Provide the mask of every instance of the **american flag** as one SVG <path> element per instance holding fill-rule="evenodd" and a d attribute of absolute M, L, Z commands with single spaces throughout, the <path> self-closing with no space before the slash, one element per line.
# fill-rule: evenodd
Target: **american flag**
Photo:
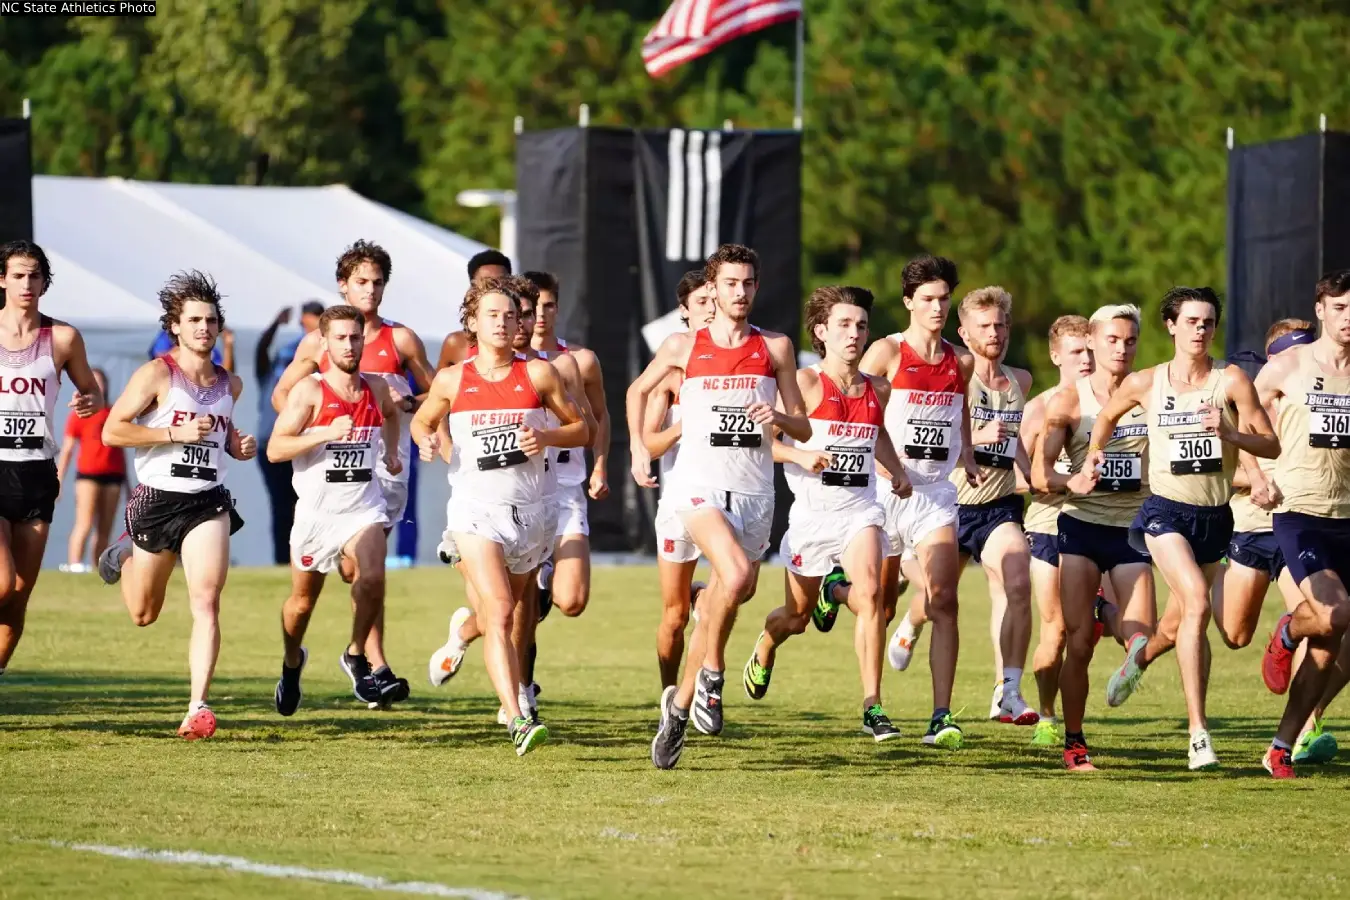
<path fill-rule="evenodd" d="M 644 41 L 642 51 L 645 66 L 650 76 L 659 77 L 677 66 L 708 53 L 730 40 L 781 22 L 797 19 L 803 15 L 803 0 L 675 0 Z"/>

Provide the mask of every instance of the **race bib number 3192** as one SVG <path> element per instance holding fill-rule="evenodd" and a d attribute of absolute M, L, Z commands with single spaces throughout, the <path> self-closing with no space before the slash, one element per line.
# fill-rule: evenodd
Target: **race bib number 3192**
<path fill-rule="evenodd" d="M 45 414 L 41 412 L 12 411 L 0 416 L 0 449 L 31 450 L 39 450 L 44 447 L 47 431 Z"/>

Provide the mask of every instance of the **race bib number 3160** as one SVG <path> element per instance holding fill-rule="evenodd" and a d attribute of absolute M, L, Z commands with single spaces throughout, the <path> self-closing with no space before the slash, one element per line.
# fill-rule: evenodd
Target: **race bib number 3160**
<path fill-rule="evenodd" d="M 1223 467 L 1223 453 L 1220 439 L 1214 434 L 1207 432 L 1192 432 L 1171 435 L 1169 442 L 1169 465 L 1171 475 L 1189 475 L 1221 472 Z"/>

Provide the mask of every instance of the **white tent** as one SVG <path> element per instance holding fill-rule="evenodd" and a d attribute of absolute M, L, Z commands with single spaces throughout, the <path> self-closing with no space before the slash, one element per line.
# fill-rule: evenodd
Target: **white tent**
<path fill-rule="evenodd" d="M 419 333 L 434 364 L 443 336 L 458 329 L 459 303 L 468 286 L 467 260 L 486 246 L 364 198 L 342 185 L 313 188 L 213 186 L 40 176 L 33 180 L 35 237 L 52 261 L 53 284 L 41 303 L 44 312 L 82 329 L 92 364 L 107 371 L 115 393 L 146 358 L 159 327 L 158 289 L 171 274 L 187 268 L 209 272 L 221 287 L 227 324 L 235 334 L 236 373 L 245 380 L 245 392 L 235 416 L 241 430 L 251 431 L 257 422 L 259 396 L 253 362 L 258 337 L 283 307 L 295 307 L 309 299 L 336 303 L 335 262 L 342 249 L 359 239 L 375 241 L 390 253 L 394 266 L 381 311 Z M 271 563 L 269 499 L 256 463 L 235 463 L 226 479 L 247 526 L 232 541 L 232 554 L 241 566 Z M 420 563 L 434 560 L 448 492 L 439 464 L 421 469 L 417 508 Z M 69 496 L 61 497 L 44 564 L 52 567 L 65 560 L 73 510 Z M 273 348 L 298 333 L 281 331 Z M 64 429 L 65 404 L 58 406 L 58 428 Z"/>

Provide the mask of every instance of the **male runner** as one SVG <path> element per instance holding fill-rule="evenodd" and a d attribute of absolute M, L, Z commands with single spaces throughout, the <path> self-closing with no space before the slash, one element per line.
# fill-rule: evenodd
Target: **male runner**
<path fill-rule="evenodd" d="M 1096 418 L 1132 368 L 1139 336 L 1139 310 L 1131 305 L 1109 305 L 1098 309 L 1090 319 L 1090 342 L 1095 368 L 1091 374 L 1052 396 L 1047 403 L 1045 428 L 1033 458 L 1033 488 L 1042 493 L 1069 491 L 1058 521 L 1061 605 L 1067 632 L 1066 652 L 1060 675 L 1065 730 L 1064 761 L 1070 771 L 1094 772 L 1082 728 L 1088 689 L 1088 669 L 1097 637 L 1095 630 L 1098 591 L 1104 575 L 1109 578 L 1118 601 L 1120 622 L 1112 622 L 1112 634 L 1149 635 L 1156 619 L 1152 567 L 1146 555 L 1130 545 L 1127 532 L 1149 490 L 1142 458 L 1148 444 L 1148 428 L 1142 409 L 1137 409 L 1113 429 L 1102 445 L 1091 445 L 1090 437 Z M 1054 472 L 1054 463 L 1066 450 L 1071 462 L 1071 475 Z M 1104 455 L 1102 469 L 1086 463 L 1090 451 Z"/>
<path fill-rule="evenodd" d="M 908 329 L 872 344 L 859 366 L 863 372 L 884 377 L 892 387 L 885 422 L 893 441 L 897 440 L 905 473 L 913 486 L 913 494 L 904 500 L 892 494 L 889 471 L 879 467 L 879 489 L 887 513 L 886 530 L 890 550 L 881 568 L 883 599 L 889 609 L 896 603 L 902 555 L 917 559 L 921 604 L 934 629 L 930 657 L 934 709 L 922 743 L 950 750 L 961 749 L 964 735 L 949 711 L 958 651 L 956 587 L 959 577 L 956 488 L 948 479 L 958 460 L 971 484 L 979 485 L 983 478 L 971 453 L 970 418 L 964 396 L 973 371 L 973 356 L 943 340 L 941 333 L 950 311 L 951 295 L 959 280 L 955 263 L 943 257 L 923 256 L 910 261 L 903 270 L 903 301 L 911 316 Z M 905 666 L 918 634 L 905 614 L 888 648 L 892 665 L 898 668 L 896 644 L 904 644 Z"/>
<path fill-rule="evenodd" d="M 1033 731 L 1032 744 L 1038 746 L 1058 746 L 1061 740 L 1055 714 L 1055 704 L 1059 689 L 1059 678 L 1066 637 L 1059 592 L 1058 518 L 1065 494 L 1033 493 L 1025 513 L 1024 527 L 1031 556 L 1029 567 L 1032 588 L 1040 618 L 1039 640 L 1033 658 L 1033 669 L 1038 689 L 1039 719 Z M 1058 385 L 1027 401 L 1019 431 L 1020 440 L 1029 453 L 1034 455 L 1044 429 L 1047 400 L 1060 390 L 1069 389 L 1093 371 L 1092 355 L 1088 347 L 1089 323 L 1085 317 L 1071 315 L 1058 317 L 1051 325 L 1048 338 L 1049 355 L 1060 374 Z M 1062 476 L 1070 473 L 1068 456 L 1062 452 L 1052 466 Z"/>
<path fill-rule="evenodd" d="M 498 251 L 489 249 L 474 255 L 468 262 L 468 274 L 471 286 L 512 275 L 512 269 L 510 259 Z M 462 362 L 472 349 L 468 334 L 461 330 L 447 335 L 443 342 L 436 367 L 438 371 L 450 365 Z"/>
<path fill-rule="evenodd" d="M 402 520 L 409 499 L 408 420 L 420 401 L 416 391 L 426 391 L 433 377 L 422 342 L 409 328 L 381 317 L 379 310 L 393 267 L 388 253 L 378 245 L 361 239 L 343 251 L 336 264 L 337 287 L 345 303 L 356 308 L 365 318 L 361 375 L 375 376 L 385 381 L 402 416 L 399 449 L 400 469 L 396 475 L 379 466 L 374 473 L 386 501 L 387 530 Z M 380 686 L 384 704 L 403 701 L 410 695 L 407 680 L 397 677 L 389 667 L 384 652 L 384 612 L 382 607 L 364 645 L 349 645 L 340 658 L 341 667 L 351 680 L 354 692 L 366 675 L 372 675 Z M 302 380 L 331 366 L 322 349 L 322 338 L 313 331 L 300 340 L 294 361 L 285 369 L 272 395 L 273 406 L 279 413 L 291 388 Z M 409 384 L 404 372 L 411 372 L 416 388 Z"/>
<path fill-rule="evenodd" d="M 759 259 L 752 249 L 727 243 L 708 258 L 705 275 L 716 291 L 717 314 L 710 325 L 696 332 L 670 335 L 660 346 L 651 365 L 629 390 L 629 424 L 636 476 L 640 457 L 648 457 L 640 433 L 648 397 L 671 371 L 683 371 L 679 402 L 682 408 L 681 473 L 677 488 L 666 495 L 693 541 L 712 566 L 715 578 L 699 600 L 700 628 L 705 629 L 703 666 L 687 665 L 680 685 L 667 687 L 662 695 L 660 727 L 652 745 L 652 759 L 657 768 L 673 768 L 681 754 L 691 710 L 698 730 L 715 736 L 721 732 L 726 644 L 740 604 L 753 592 L 756 574 L 753 564 L 768 550 L 773 504 L 772 427 L 797 440 L 808 440 L 812 432 L 797 385 L 795 351 L 789 338 L 750 326 L 748 319 L 758 285 Z"/>
<path fill-rule="evenodd" d="M 883 377 L 862 374 L 857 367 L 866 346 L 873 295 L 863 288 L 828 286 L 814 290 L 806 306 L 806 327 L 822 363 L 797 371 L 797 382 L 809 414 L 812 437 L 793 446 L 776 440 L 773 449 L 775 462 L 781 462 L 794 499 L 780 552 L 788 560 L 785 603 L 771 612 L 743 670 L 743 687 L 753 701 L 767 696 L 777 650 L 790 636 L 803 632 L 820 597 L 847 604 L 856 615 L 855 642 L 862 684 L 862 730 L 879 742 L 900 737 L 881 704 L 881 670 L 887 627 L 879 596 L 880 567 L 885 547 L 885 511 L 877 499 L 875 459 L 896 476 L 891 490 L 902 497 L 911 491 L 902 465 L 886 431 L 883 417 L 891 386 Z"/>
<path fill-rule="evenodd" d="M 531 346 L 543 358 L 553 360 L 565 354 L 573 357 L 582 376 L 586 400 L 597 424 L 592 445 L 593 463 L 588 474 L 584 451 L 557 450 L 556 455 L 559 507 L 557 539 L 552 559 L 542 567 L 539 578 L 541 618 L 545 617 L 554 604 L 568 617 L 579 616 L 589 602 L 591 573 L 587 495 L 597 501 L 608 496 L 607 468 L 611 431 L 600 364 L 593 351 L 568 343 L 556 336 L 556 320 L 560 290 L 557 278 L 549 272 L 524 272 L 538 288 L 539 298 Z"/>
<path fill-rule="evenodd" d="M 362 647 L 385 600 L 386 504 L 374 471 L 378 465 L 393 476 L 399 470 L 399 411 L 384 380 L 364 377 L 358 371 L 364 348 L 364 316 L 353 306 L 339 305 L 326 309 L 317 324 L 327 364 L 322 374 L 301 380 L 291 390 L 267 444 L 271 462 L 292 462 L 297 514 L 290 535 L 292 590 L 282 609 L 284 655 L 282 673 L 275 692 L 276 709 L 283 716 L 293 715 L 302 700 L 301 673 L 308 658 L 302 640 L 328 573 L 341 569 L 351 584 L 353 619 L 351 646 Z M 373 675 L 359 678 L 353 689 L 359 700 L 378 705 L 385 699 Z M 376 448 L 382 448 L 382 458 L 376 459 Z"/>
<path fill-rule="evenodd" d="M 175 563 L 182 561 L 193 622 L 188 658 L 191 677 L 191 704 L 177 734 L 188 740 L 209 738 L 216 732 L 216 719 L 206 702 L 220 647 L 219 602 L 229 567 L 230 535 L 243 525 L 224 482 L 228 458 L 251 460 L 257 451 L 254 436 L 239 433 L 232 423 L 232 412 L 242 391 L 242 380 L 211 361 L 211 353 L 225 321 L 216 284 L 208 275 L 195 271 L 175 274 L 160 291 L 161 325 L 177 344 L 173 351 L 139 367 L 110 411 L 101 437 L 109 447 L 135 448 L 134 466 L 138 483 L 126 507 L 126 532 L 99 557 L 99 575 L 106 584 L 121 582 L 121 594 L 134 623 L 147 627 L 158 619 Z"/>
<path fill-rule="evenodd" d="M 1209 592 L 1232 535 L 1232 512 L 1228 504 L 1239 450 L 1273 459 L 1281 449 L 1248 376 L 1237 365 L 1217 365 L 1208 353 L 1221 313 L 1221 302 L 1211 288 L 1176 287 L 1168 291 L 1161 306 L 1162 318 L 1175 343 L 1173 360 L 1127 376 L 1095 419 L 1085 465 L 1094 469 L 1107 461 L 1102 450 L 1122 416 L 1139 408 L 1147 415 L 1149 497 L 1142 504 L 1130 530 L 1130 545 L 1149 554 L 1169 587 L 1169 604 L 1152 637 L 1132 636 L 1123 663 L 1107 684 L 1108 705 L 1118 706 L 1129 697 L 1148 665 L 1175 645 L 1189 720 L 1189 768 L 1193 771 L 1214 769 L 1219 765 L 1207 728 L 1205 702 L 1209 650 L 1205 632 L 1209 624 Z"/>
<path fill-rule="evenodd" d="M 74 327 L 39 313 L 39 302 L 51 281 L 50 265 L 41 246 L 22 240 L 0 245 L 0 290 L 4 301 L 0 313 L 0 677 L 4 673 L 23 633 L 27 605 L 39 573 L 60 484 L 57 471 L 54 415 L 62 372 L 68 373 L 77 388 L 69 406 L 80 418 L 87 418 L 103 406 L 104 399 L 88 363 L 82 336 Z"/>
<path fill-rule="evenodd" d="M 1273 693 L 1290 695 L 1276 735 L 1262 762 L 1277 780 L 1296 777 L 1290 752 L 1302 726 L 1322 698 L 1350 619 L 1350 601 L 1345 588 L 1350 575 L 1350 436 L 1350 269 L 1325 274 L 1317 285 L 1314 309 L 1322 334 L 1314 343 L 1291 347 L 1263 367 L 1255 382 L 1259 399 L 1268 409 L 1277 404 L 1277 428 L 1281 452 L 1276 464 L 1274 486 L 1280 501 L 1272 525 L 1285 561 L 1304 598 L 1292 613 L 1284 614 L 1268 643 L 1262 663 L 1263 680 Z M 1290 683 L 1293 655 L 1299 641 L 1307 639 L 1307 654 Z M 1254 482 L 1262 476 L 1248 471 Z"/>
<path fill-rule="evenodd" d="M 547 447 L 583 447 L 589 439 L 588 429 L 575 403 L 565 394 L 555 368 L 544 360 L 520 358 L 512 345 L 519 328 L 519 298 L 500 280 L 473 286 L 464 299 L 461 324 L 476 337 L 477 353 L 470 361 L 440 371 L 411 426 L 424 460 L 429 461 L 440 452 L 439 427 L 448 414 L 453 450 L 449 474 L 455 489 L 447 526 L 463 563 L 463 570 L 478 600 L 477 621 L 485 627 L 485 664 L 509 721 L 508 730 L 519 756 L 548 739 L 547 728 L 520 706 L 519 648 L 511 641 L 513 619 L 529 578 L 551 546 L 553 534 L 546 504 L 545 463 Z M 558 418 L 559 428 L 547 428 L 546 410 Z"/>

